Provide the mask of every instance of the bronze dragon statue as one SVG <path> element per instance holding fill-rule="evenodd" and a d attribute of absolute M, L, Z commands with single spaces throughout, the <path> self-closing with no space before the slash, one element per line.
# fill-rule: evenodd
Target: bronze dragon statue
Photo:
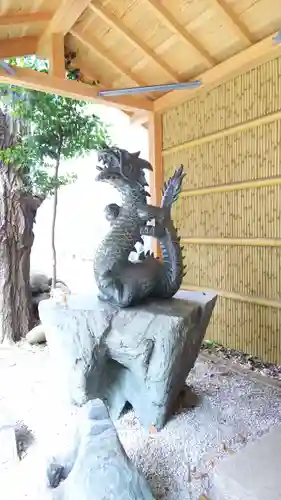
<path fill-rule="evenodd" d="M 102 150 L 98 155 L 99 163 L 97 181 L 107 182 L 116 188 L 121 196 L 121 205 L 111 204 L 107 205 L 105 211 L 107 220 L 110 221 L 110 230 L 97 249 L 94 261 L 94 274 L 99 293 L 99 299 L 123 308 L 138 304 L 149 298 L 170 298 L 179 290 L 184 274 L 182 251 L 179 238 L 171 217 L 171 206 L 178 199 L 184 174 L 182 165 L 164 185 L 160 207 L 149 205 L 146 198 L 150 195 L 146 191 L 147 184 L 145 174 L 145 169 L 152 171 L 152 167 L 150 163 L 139 157 L 139 153 L 130 153 L 126 150 L 114 147 Z M 149 252 L 140 254 L 137 262 L 130 261 L 129 256 L 134 251 L 137 242 L 143 243 L 142 235 L 152 236 L 158 239 L 162 253 L 162 259 L 157 259 Z"/>

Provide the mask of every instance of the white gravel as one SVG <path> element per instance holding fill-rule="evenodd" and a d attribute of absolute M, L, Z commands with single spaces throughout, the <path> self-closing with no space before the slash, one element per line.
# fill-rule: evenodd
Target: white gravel
<path fill-rule="evenodd" d="M 140 428 L 139 423 L 133 412 L 129 413 L 118 422 L 117 427 L 122 442 L 128 454 L 147 478 L 155 495 L 158 500 L 199 500 L 201 495 L 206 495 L 208 500 L 212 500 L 212 470 L 219 459 L 236 451 L 281 422 L 281 390 L 253 380 L 246 374 L 238 374 L 230 371 L 229 367 L 200 358 L 187 381 L 192 390 L 187 390 L 183 406 L 162 431 L 156 434 L 149 434 Z M 12 423 L 20 419 L 34 431 L 38 448 L 43 454 L 62 441 L 67 445 L 71 420 L 67 406 L 57 391 L 47 348 L 23 346 L 0 348 L 0 411 L 1 421 L 10 419 Z M 36 470 L 35 455 L 32 449 L 13 474 L 17 474 L 18 495 L 12 494 L 15 500 L 37 498 L 31 494 L 30 484 L 39 480 Z M 11 498 L 7 491 L 8 483 L 1 481 L 0 498 Z M 198 396 L 195 408 L 190 407 Z"/>

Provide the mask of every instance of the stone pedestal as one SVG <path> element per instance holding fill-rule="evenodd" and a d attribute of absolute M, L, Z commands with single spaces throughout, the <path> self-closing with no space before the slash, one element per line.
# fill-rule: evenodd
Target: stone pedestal
<path fill-rule="evenodd" d="M 73 403 L 81 405 L 90 399 L 100 398 L 107 404 L 112 418 L 118 419 L 127 402 L 131 404 L 144 427 L 148 428 L 153 424 L 159 431 L 173 412 L 178 395 L 183 388 L 188 374 L 195 362 L 216 302 L 216 293 L 179 292 L 174 299 L 162 301 L 152 301 L 142 305 L 125 309 L 116 308 L 95 298 L 70 296 L 67 305 L 58 304 L 51 300 L 42 301 L 39 306 L 40 319 L 46 330 L 46 336 L 49 349 L 59 368 L 59 379 L 68 390 Z"/>

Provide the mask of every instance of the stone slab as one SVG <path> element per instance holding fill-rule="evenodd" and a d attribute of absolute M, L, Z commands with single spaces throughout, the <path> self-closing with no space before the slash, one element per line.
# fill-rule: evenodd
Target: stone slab
<path fill-rule="evenodd" d="M 234 455 L 223 460 L 219 463 L 214 472 L 214 488 L 215 500 L 281 500 L 281 425 L 274 427 L 268 434 L 249 444 Z"/>
<path fill-rule="evenodd" d="M 52 500 L 76 500 L 80 499 L 87 500 L 137 500 L 155 500 L 147 483 L 127 456 L 105 406 L 101 400 L 91 400 L 82 408 L 77 435 L 77 443 L 74 450 L 73 458 L 70 470 L 66 470 L 64 462 L 60 461 L 57 465 L 52 467 L 52 471 L 48 475 L 51 480 L 55 479 L 54 488 L 50 488 L 53 493 Z M 57 485 L 60 473 L 64 480 Z M 70 459 L 66 457 L 67 468 L 69 469 Z"/>

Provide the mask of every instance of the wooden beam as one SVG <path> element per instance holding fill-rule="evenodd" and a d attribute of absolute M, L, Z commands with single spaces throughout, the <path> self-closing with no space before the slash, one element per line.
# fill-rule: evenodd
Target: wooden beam
<path fill-rule="evenodd" d="M 41 22 L 47 22 L 51 20 L 53 14 L 50 12 L 34 12 L 30 13 L 26 12 L 7 12 L 6 14 L 0 15 L 0 26 L 11 26 L 25 24 L 31 24 Z"/>
<path fill-rule="evenodd" d="M 154 110 L 163 112 L 165 109 L 177 106 L 183 102 L 191 99 L 198 95 L 198 92 L 206 91 L 221 84 L 231 78 L 235 77 L 243 72 L 251 69 L 260 64 L 281 54 L 281 44 L 274 44 L 273 40 L 274 34 L 249 47 L 212 68 L 201 74 L 196 76 L 195 79 L 200 79 L 202 82 L 202 86 L 194 89 L 178 90 L 172 91 L 154 101 Z"/>
<path fill-rule="evenodd" d="M 106 63 L 110 65 L 120 74 L 130 79 L 134 83 L 141 86 L 146 85 L 142 80 L 123 64 L 124 63 L 111 54 L 109 54 L 107 49 L 95 38 L 91 36 L 84 34 L 82 30 L 78 26 L 70 30 L 71 35 L 78 39 L 81 43 L 91 51 L 94 52 L 104 59 Z"/>
<path fill-rule="evenodd" d="M 55 33 L 59 33 L 65 35 L 69 32 L 81 15 L 86 9 L 90 5 L 91 0 L 61 0 L 57 9 L 48 25 L 46 29 L 43 33 L 40 39 L 38 47 L 38 53 L 42 56 L 46 56 L 48 53 L 48 39 L 51 35 Z"/>
<path fill-rule="evenodd" d="M 197 51 L 201 59 L 203 59 L 208 68 L 214 66 L 217 62 L 202 45 L 190 34 L 188 32 L 174 17 L 169 10 L 164 7 L 158 0 L 146 0 L 155 11 L 158 17 L 161 18 L 162 22 L 190 48 L 191 47 Z"/>
<path fill-rule="evenodd" d="M 118 108 L 122 110 L 130 111 L 138 109 L 145 109 L 152 112 L 152 102 L 142 98 L 137 98 L 130 96 L 126 96 L 102 98 L 97 95 L 98 91 L 96 87 L 78 82 L 57 77 L 47 74 L 24 68 L 15 68 L 14 66 L 15 75 L 8 74 L 5 70 L 0 68 L 0 83 L 16 85 L 26 88 L 40 91 L 48 93 L 52 93 L 80 100 L 86 100 L 98 104 L 110 105 Z"/>
<path fill-rule="evenodd" d="M 98 2 L 94 0 L 89 6 L 91 10 L 101 18 L 109 25 L 113 28 L 117 30 L 123 36 L 136 48 L 142 52 L 144 56 L 152 60 L 173 79 L 173 81 L 179 82 L 180 78 L 179 74 L 168 64 L 163 60 L 145 43 L 129 29 L 127 27 L 122 21 L 112 14 L 109 10 L 104 7 Z"/>
<path fill-rule="evenodd" d="M 238 17 L 224 0 L 213 0 L 215 6 L 220 14 L 226 21 L 232 30 L 243 44 L 247 47 L 252 44 L 252 35 L 245 25 L 241 21 Z"/>
<path fill-rule="evenodd" d="M 131 116 L 130 120 L 130 124 L 133 125 L 143 125 L 149 122 L 149 112 L 145 111 L 138 111 Z"/>
<path fill-rule="evenodd" d="M 64 48 L 64 36 L 61 34 L 53 34 L 50 38 L 50 45 L 51 45 L 49 53 L 50 53 L 49 62 L 50 67 L 49 72 L 51 76 L 57 76 L 55 77 L 65 78 L 66 71 L 65 67 Z"/>
<path fill-rule="evenodd" d="M 149 116 L 148 130 L 149 138 L 149 160 L 153 168 L 153 172 L 151 172 L 149 184 L 150 184 L 151 204 L 158 206 L 160 206 L 162 194 L 162 190 L 164 179 L 163 165 L 162 150 L 162 115 L 159 113 L 151 113 Z M 155 239 L 153 245 L 153 250 L 155 254 L 159 257 L 161 256 L 161 252 L 159 244 Z"/>
<path fill-rule="evenodd" d="M 0 47 L 0 59 L 3 59 L 13 57 L 19 57 L 27 55 L 31 55 L 36 53 L 38 42 L 38 38 L 33 36 L 27 36 L 23 37 L 13 38 L 1 40 Z"/>

